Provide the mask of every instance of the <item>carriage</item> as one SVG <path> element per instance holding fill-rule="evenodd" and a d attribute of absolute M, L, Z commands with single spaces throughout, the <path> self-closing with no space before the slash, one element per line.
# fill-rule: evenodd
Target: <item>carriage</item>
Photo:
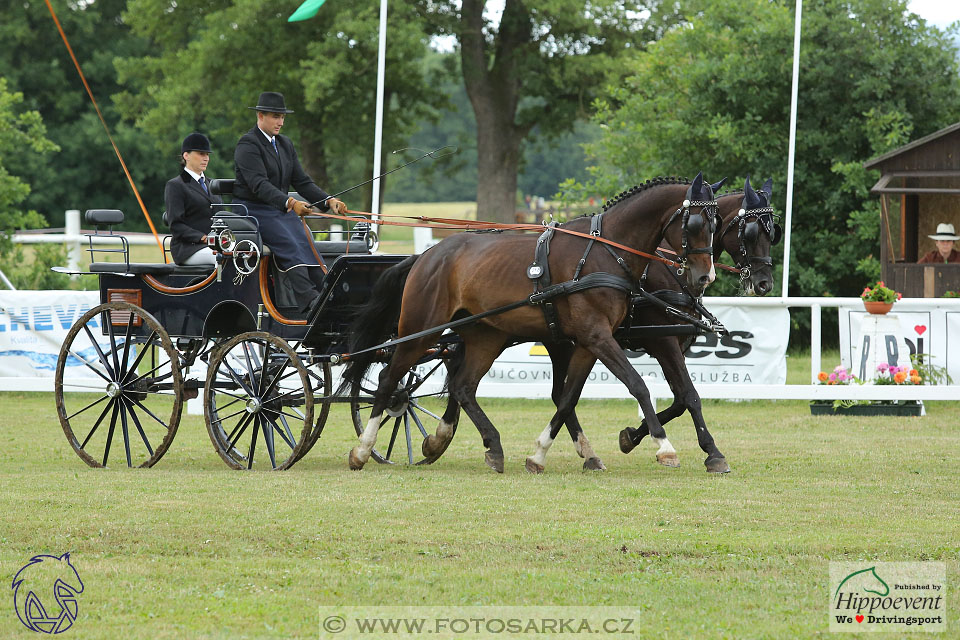
<path fill-rule="evenodd" d="M 217 268 L 131 262 L 128 242 L 113 230 L 124 221 L 122 211 L 88 209 L 84 219 L 97 230 L 88 236 L 91 261 L 87 273 L 99 277 L 100 304 L 83 314 L 69 330 L 59 353 L 55 376 L 55 396 L 59 420 L 74 451 L 88 464 L 99 468 L 119 455 L 127 466 L 150 467 L 160 460 L 173 441 L 187 400 L 200 398 L 210 439 L 224 462 L 233 469 L 286 469 L 306 454 L 322 433 L 332 402 L 349 403 L 357 426 L 360 412 L 369 406 L 369 396 L 360 385 L 335 395 L 331 364 L 345 350 L 349 309 L 365 301 L 378 275 L 407 256 L 371 254 L 371 226 L 362 220 L 346 231 L 347 239 L 315 241 L 315 248 L 326 264 L 321 302 L 308 322 L 258 234 L 256 221 L 241 208 L 228 205 L 213 215 L 208 244 L 217 256 Z M 435 394 L 442 383 L 430 379 L 441 369 L 445 351 L 439 347 L 414 368 L 397 390 L 393 439 L 378 461 L 416 463 L 424 411 L 417 392 L 429 382 L 423 393 Z M 210 189 L 219 194 L 229 194 L 233 180 L 213 180 Z M 94 248 L 109 239 L 116 241 L 111 248 Z"/>
<path fill-rule="evenodd" d="M 216 268 L 130 262 L 129 244 L 113 231 L 124 219 L 116 210 L 87 210 L 86 221 L 98 229 L 89 237 L 90 273 L 99 277 L 100 304 L 83 314 L 72 326 L 62 346 L 55 373 L 55 396 L 59 420 L 72 449 L 90 466 L 106 466 L 119 455 L 128 467 L 149 467 L 158 462 L 173 442 L 186 401 L 199 399 L 210 441 L 223 461 L 233 469 L 287 469 L 301 459 L 319 439 L 333 403 L 349 403 L 355 433 L 361 435 L 378 386 L 378 374 L 404 339 L 391 339 L 366 355 L 376 363 L 362 377 L 342 386 L 335 381 L 339 363 L 350 358 L 348 340 L 353 311 L 368 302 L 379 276 L 409 256 L 372 254 L 372 231 L 366 219 L 358 219 L 342 241 L 314 241 L 314 246 L 326 264 L 319 305 L 304 318 L 281 269 L 277 268 L 259 237 L 257 222 L 240 206 L 228 205 L 214 214 L 207 242 L 217 257 Z M 448 330 L 435 336 L 391 391 L 381 426 L 388 426 L 389 440 L 385 448 L 371 450 L 374 460 L 384 463 L 428 464 L 438 458 L 422 453 L 428 436 L 424 417 L 439 419 L 422 400 L 444 393 L 447 366 L 463 346 L 459 335 Z M 672 292 L 660 297 L 644 293 L 633 300 L 631 312 L 617 331 L 617 342 L 625 348 L 638 349 L 645 338 L 697 334 L 721 329 L 701 306 Z M 665 325 L 635 320 L 652 305 L 683 321 Z M 210 189 L 220 194 L 230 194 L 233 180 L 214 180 Z M 96 249 L 93 241 L 116 238 L 114 248 Z M 517 304 L 543 304 L 540 292 Z M 693 316 L 678 310 L 683 305 L 699 308 Z M 470 316 L 448 324 L 452 327 L 477 320 Z M 96 262 L 103 252 L 120 259 Z"/>

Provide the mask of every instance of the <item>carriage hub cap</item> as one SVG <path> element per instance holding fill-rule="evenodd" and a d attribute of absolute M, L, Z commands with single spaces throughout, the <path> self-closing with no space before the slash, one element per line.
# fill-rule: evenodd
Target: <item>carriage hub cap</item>
<path fill-rule="evenodd" d="M 246 403 L 246 411 L 251 414 L 260 412 L 261 407 L 261 402 L 256 398 L 250 398 Z"/>
<path fill-rule="evenodd" d="M 116 382 L 109 382 L 106 388 L 106 393 L 110 398 L 114 398 L 121 393 L 121 389 L 120 385 Z"/>

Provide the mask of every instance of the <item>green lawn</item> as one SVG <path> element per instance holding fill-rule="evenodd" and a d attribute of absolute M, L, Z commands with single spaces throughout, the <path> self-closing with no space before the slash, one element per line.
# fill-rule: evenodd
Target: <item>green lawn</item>
<path fill-rule="evenodd" d="M 432 467 L 384 467 L 371 462 L 363 472 L 348 472 L 345 458 L 354 441 L 347 411 L 335 406 L 319 444 L 291 471 L 245 473 L 226 470 L 207 439 L 201 416 L 185 415 L 172 449 L 153 470 L 87 469 L 61 435 L 51 394 L 0 394 L 0 561 L 7 584 L 32 555 L 69 553 L 85 585 L 72 635 L 81 638 L 317 638 L 319 605 L 532 605 L 633 607 L 638 638 L 783 638 L 828 636 L 828 561 L 946 561 L 949 581 L 957 575 L 960 532 L 956 418 L 960 403 L 930 403 L 926 418 L 811 418 L 805 402 L 704 402 L 708 424 L 734 470 L 723 478 L 705 474 L 691 421 L 686 415 L 667 427 L 682 462 L 675 470 L 657 465 L 647 440 L 627 457 L 616 449 L 617 431 L 637 422 L 636 404 L 626 401 L 583 401 L 580 416 L 608 472 L 584 473 L 566 435 L 551 450 L 544 476 L 528 476 L 522 465 L 552 411 L 546 401 L 484 400 L 482 404 L 502 433 L 507 462 L 504 476 L 486 469 L 477 432 L 465 418 L 447 454 Z M 9 597 L 0 619 L 0 637 L 34 637 L 18 622 Z M 948 589 L 947 607 L 950 635 L 958 632 L 955 589 Z M 791 374 L 805 381 L 808 359 L 790 357 Z"/>

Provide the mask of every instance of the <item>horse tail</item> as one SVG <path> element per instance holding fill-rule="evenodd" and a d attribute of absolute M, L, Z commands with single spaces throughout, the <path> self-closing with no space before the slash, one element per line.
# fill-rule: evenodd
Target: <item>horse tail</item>
<path fill-rule="evenodd" d="M 387 340 L 398 324 L 404 286 L 410 271 L 420 255 L 412 255 L 401 262 L 385 270 L 375 283 L 370 295 L 370 301 L 358 309 L 352 320 L 348 342 L 349 352 L 353 353 L 379 344 Z M 350 384 L 359 383 L 376 358 L 376 352 L 369 352 L 350 359 L 343 373 L 339 393 L 349 390 Z"/>

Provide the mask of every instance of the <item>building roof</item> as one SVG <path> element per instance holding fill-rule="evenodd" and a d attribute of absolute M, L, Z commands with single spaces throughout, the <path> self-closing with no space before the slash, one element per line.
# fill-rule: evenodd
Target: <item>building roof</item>
<path fill-rule="evenodd" d="M 960 121 L 884 154 L 866 161 L 863 165 L 865 169 L 879 169 L 883 171 L 894 170 L 916 170 L 955 169 L 960 168 Z M 918 148 L 938 142 L 928 153 L 921 153 Z M 949 137 L 955 137 L 950 134 L 957 134 L 957 146 L 951 145 L 948 140 L 940 140 Z"/>

